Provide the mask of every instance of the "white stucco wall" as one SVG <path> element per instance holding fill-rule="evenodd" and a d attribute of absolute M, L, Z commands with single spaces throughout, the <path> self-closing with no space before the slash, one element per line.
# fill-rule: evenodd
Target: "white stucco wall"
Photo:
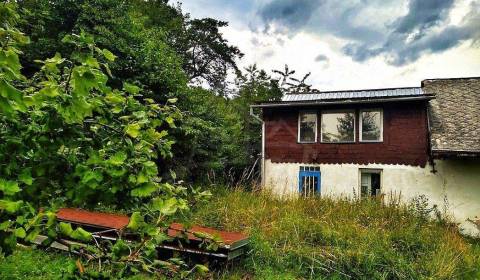
<path fill-rule="evenodd" d="M 432 167 L 428 165 L 424 168 L 418 167 L 398 165 L 370 164 L 366 165 L 352 164 L 320 164 L 307 166 L 319 166 L 321 173 L 321 195 L 337 197 L 342 196 L 353 197 L 354 192 L 359 193 L 359 169 L 363 168 L 382 169 L 381 186 L 382 193 L 387 195 L 391 194 L 400 195 L 403 202 L 407 202 L 421 194 L 426 195 L 431 204 L 436 204 L 441 211 L 446 205 L 448 212 L 462 227 L 467 232 L 474 233 L 475 229 L 466 219 L 480 217 L 480 160 L 435 160 L 436 173 L 431 173 Z M 308 164 L 291 163 L 273 163 L 269 160 L 265 160 L 264 180 L 266 188 L 270 188 L 275 193 L 281 195 L 293 195 L 298 193 L 298 181 L 299 167 Z"/>

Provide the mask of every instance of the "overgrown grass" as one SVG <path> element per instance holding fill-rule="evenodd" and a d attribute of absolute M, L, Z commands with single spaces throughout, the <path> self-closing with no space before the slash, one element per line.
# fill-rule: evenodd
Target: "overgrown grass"
<path fill-rule="evenodd" d="M 417 203 L 415 207 L 408 207 L 392 203 L 388 205 L 377 200 L 334 200 L 326 198 L 298 199 L 282 200 L 263 192 L 246 192 L 239 189 L 231 190 L 217 190 L 212 201 L 196 212 L 194 222 L 231 231 L 242 231 L 251 235 L 251 248 L 247 257 L 235 270 L 218 272 L 218 276 L 225 278 L 239 278 L 250 277 L 268 279 L 296 279 L 300 278 L 333 279 L 480 279 L 480 245 L 478 241 L 468 240 L 458 234 L 457 229 L 442 219 L 431 221 L 426 216 L 427 209 L 423 208 L 422 203 Z"/>
<path fill-rule="evenodd" d="M 232 231 L 242 231 L 251 235 L 251 244 L 247 255 L 243 260 L 225 268 L 216 268 L 215 278 L 232 279 L 480 279 L 480 242 L 467 239 L 458 234 L 457 229 L 442 219 L 433 221 L 426 218 L 428 211 L 423 203 L 417 203 L 415 207 L 387 205 L 376 200 L 366 200 L 352 201 L 323 198 L 282 200 L 264 192 L 248 192 L 238 189 L 233 190 L 217 189 L 211 201 L 197 209 L 194 215 L 194 223 Z M 19 250 L 12 256 L 0 261 L 0 279 L 62 279 L 62 273 L 73 260 L 64 254 L 29 250 Z M 151 279 L 143 274 L 131 279 Z"/>
<path fill-rule="evenodd" d="M 0 256 L 0 280 L 22 280 L 27 279 L 31 280 L 64 279 L 71 274 L 68 273 L 69 267 L 75 265 L 76 256 L 70 256 L 66 253 L 55 251 L 47 251 L 37 250 L 33 248 L 20 248 L 11 255 L 3 259 Z M 126 278 L 129 280 L 141 280 L 154 279 L 144 274 L 140 274 L 133 277 Z M 86 269 L 97 269 L 96 265 L 88 265 Z M 111 267 L 109 266 L 104 267 L 104 271 L 111 272 Z"/>
<path fill-rule="evenodd" d="M 51 253 L 38 250 L 28 249 L 19 249 L 12 255 L 3 260 L 0 256 L 0 279 L 10 280 L 25 279 L 61 279 L 63 272 L 72 261 L 64 254 Z"/>

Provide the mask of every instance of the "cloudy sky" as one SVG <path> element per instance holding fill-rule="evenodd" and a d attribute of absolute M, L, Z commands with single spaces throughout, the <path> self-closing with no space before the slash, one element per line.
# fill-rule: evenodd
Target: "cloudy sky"
<path fill-rule="evenodd" d="M 434 78 L 480 76 L 480 0 L 263 0 L 180 0 L 183 10 L 190 13 L 193 18 L 211 17 L 229 22 L 229 26 L 222 30 L 226 38 L 233 44 L 239 47 L 245 55 L 239 65 L 243 67 L 253 63 L 266 70 L 281 69 L 286 63 L 300 74 L 311 72 L 310 83 L 320 90 L 333 90 L 409 86 L 420 86 L 421 79 Z"/>

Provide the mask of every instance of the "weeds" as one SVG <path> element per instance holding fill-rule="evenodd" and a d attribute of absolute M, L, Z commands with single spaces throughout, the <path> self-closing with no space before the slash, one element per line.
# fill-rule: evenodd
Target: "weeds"
<path fill-rule="evenodd" d="M 217 269 L 215 278 L 226 279 L 480 279 L 480 240 L 462 237 L 455 226 L 426 203 L 425 199 L 420 197 L 407 204 L 402 204 L 394 197 L 386 197 L 385 202 L 379 199 L 335 200 L 328 198 L 294 199 L 279 199 L 267 193 L 258 191 L 249 192 L 238 189 L 222 189 L 218 188 L 209 203 L 203 205 L 194 213 L 195 223 L 231 231 L 243 231 L 250 235 L 251 243 L 246 257 L 225 269 Z M 16 254 L 0 262 L 0 279 L 23 279 L 23 275 L 31 279 L 52 279 L 61 278 L 61 273 L 72 260 L 61 254 L 19 250 Z M 140 275 L 134 279 L 152 279 L 145 275 Z"/>
<path fill-rule="evenodd" d="M 240 278 L 247 276 L 256 278 L 271 279 L 275 278 L 294 279 L 302 278 L 313 279 L 473 279 L 480 277 L 480 245 L 459 235 L 457 228 L 444 217 L 436 207 L 429 207 L 426 198 L 420 197 L 409 204 L 402 204 L 396 199 L 386 199 L 387 203 L 379 199 L 336 200 L 328 198 L 280 199 L 268 193 L 258 191 L 248 192 L 238 189 L 230 190 L 218 189 L 214 199 L 196 213 L 196 223 L 233 231 L 243 231 L 252 235 L 251 250 L 239 269 L 229 274 L 220 273 L 219 277 L 230 278 L 234 275 Z"/>

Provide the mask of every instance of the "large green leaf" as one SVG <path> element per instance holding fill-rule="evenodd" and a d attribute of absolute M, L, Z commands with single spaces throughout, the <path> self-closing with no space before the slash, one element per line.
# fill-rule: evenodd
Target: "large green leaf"
<path fill-rule="evenodd" d="M 26 237 L 26 231 L 21 227 L 16 229 L 15 230 L 15 236 L 22 239 Z"/>
<path fill-rule="evenodd" d="M 60 222 L 58 226 L 59 226 L 59 230 L 61 234 L 63 234 L 65 236 L 70 236 L 72 234 L 73 230 L 71 224 L 62 222 Z"/>
<path fill-rule="evenodd" d="M 164 200 L 160 198 L 154 198 L 152 201 L 151 206 L 152 210 L 158 211 L 165 215 L 173 215 L 178 209 L 178 200 L 173 197 L 168 199 Z"/>
<path fill-rule="evenodd" d="M 141 214 L 140 212 L 133 212 L 130 218 L 129 223 L 127 226 L 127 228 L 132 230 L 135 231 L 142 227 L 144 224 L 144 218 Z"/>
<path fill-rule="evenodd" d="M 103 178 L 102 172 L 98 170 L 88 170 L 82 175 L 81 182 L 88 185 L 102 182 Z"/>
<path fill-rule="evenodd" d="M 2 191 L 5 195 L 10 196 L 22 190 L 18 187 L 18 183 L 14 181 L 9 181 L 2 179 L 0 179 L 0 191 Z"/>
<path fill-rule="evenodd" d="M 31 175 L 31 169 L 27 168 L 29 169 L 24 169 L 20 175 L 19 176 L 19 180 L 27 185 L 32 185 L 33 181 L 33 179 Z"/>
<path fill-rule="evenodd" d="M 111 164 L 117 166 L 122 165 L 127 158 L 127 154 L 125 152 L 121 151 L 118 151 L 120 152 L 116 152 L 113 156 L 109 157 L 111 158 L 107 161 Z"/>
<path fill-rule="evenodd" d="M 23 101 L 23 93 L 19 90 L 12 86 L 10 83 L 3 79 L 0 79 L 0 96 L 1 96 L 7 100 L 7 101 L 14 102 L 15 106 L 10 103 L 10 106 L 15 109 L 21 111 L 25 111 L 26 107 Z"/>
<path fill-rule="evenodd" d="M 12 221 L 6 221 L 1 223 L 0 224 L 0 231 L 4 231 L 8 229 L 12 224 Z"/>
<path fill-rule="evenodd" d="M 115 60 L 116 56 L 108 50 L 107 49 L 103 49 L 102 52 L 105 58 L 110 61 L 113 62 Z"/>
<path fill-rule="evenodd" d="M 92 240 L 92 238 L 93 238 L 91 233 L 86 231 L 80 227 L 77 227 L 70 235 L 70 237 L 76 240 L 87 242 Z"/>
<path fill-rule="evenodd" d="M 129 93 L 134 95 L 139 93 L 140 92 L 140 88 L 132 84 L 125 82 L 123 86 L 124 90 Z"/>
<path fill-rule="evenodd" d="M 138 187 L 132 190 L 131 191 L 131 195 L 135 197 L 147 197 L 153 194 L 158 189 L 158 185 L 156 183 L 150 182 L 146 182 L 148 183 L 144 183 Z"/>
<path fill-rule="evenodd" d="M 14 201 L 4 200 L 0 200 L 0 210 L 4 210 L 9 213 L 14 213 L 18 211 L 22 206 L 23 205 L 23 201 Z"/>
<path fill-rule="evenodd" d="M 137 123 L 127 124 L 125 131 L 130 137 L 134 138 L 138 137 L 141 128 L 140 124 Z"/>

